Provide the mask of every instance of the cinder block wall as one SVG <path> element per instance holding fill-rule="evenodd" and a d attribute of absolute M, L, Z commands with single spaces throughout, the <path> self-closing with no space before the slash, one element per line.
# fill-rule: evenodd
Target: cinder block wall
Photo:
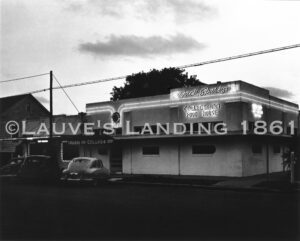
<path fill-rule="evenodd" d="M 155 174 L 178 175 L 192 175 L 215 176 L 242 176 L 242 154 L 240 149 L 238 143 L 222 143 L 219 141 L 216 143 L 208 141 L 192 141 L 180 143 L 173 141 L 169 143 L 165 141 L 155 141 L 147 140 L 149 141 L 127 143 L 124 147 L 123 152 L 123 173 L 130 174 Z M 216 147 L 216 152 L 213 154 L 192 154 L 192 145 L 201 145 L 214 144 Z M 142 148 L 147 145 L 159 145 L 160 149 L 159 155 L 143 155 Z"/>

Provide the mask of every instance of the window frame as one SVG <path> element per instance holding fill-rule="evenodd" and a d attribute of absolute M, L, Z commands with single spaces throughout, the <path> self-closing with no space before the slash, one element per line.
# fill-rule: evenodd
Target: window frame
<path fill-rule="evenodd" d="M 253 155 L 262 155 L 263 153 L 263 145 L 261 144 L 252 144 L 251 149 Z M 261 151 L 262 152 L 254 152 L 254 147 L 260 147 Z"/>
<path fill-rule="evenodd" d="M 193 144 L 191 147 L 192 151 L 192 155 L 197 156 L 201 155 L 202 156 L 211 156 L 215 154 L 217 149 L 215 145 L 211 144 Z M 196 147 L 213 147 L 214 149 L 214 151 L 210 153 L 211 152 L 203 153 L 196 153 L 195 150 Z"/>
<path fill-rule="evenodd" d="M 280 145 L 273 145 L 273 154 L 277 155 L 280 154 L 281 154 L 281 149 L 282 149 Z M 278 149 L 279 147 L 279 152 L 275 151 L 277 147 Z"/>
<path fill-rule="evenodd" d="M 73 145 L 66 142 L 62 142 L 62 152 L 61 157 L 63 161 L 70 161 L 80 156 L 80 145 Z M 74 151 L 75 153 L 70 153 Z M 68 150 L 68 154 L 67 152 Z"/>
<path fill-rule="evenodd" d="M 145 145 L 147 146 L 142 146 L 142 155 L 145 156 L 159 156 L 160 154 L 160 146 L 158 145 Z M 144 152 L 145 148 L 157 148 L 158 152 L 156 153 L 154 153 L 150 154 L 152 153 L 147 153 L 145 154 Z"/>
<path fill-rule="evenodd" d="M 108 154 L 108 148 L 106 147 L 98 147 L 97 151 L 98 155 L 107 156 Z M 100 152 L 100 150 L 106 150 L 104 152 Z"/>

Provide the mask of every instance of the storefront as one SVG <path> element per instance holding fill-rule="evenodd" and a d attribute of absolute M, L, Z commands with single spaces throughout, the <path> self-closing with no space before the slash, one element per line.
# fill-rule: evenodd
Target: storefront
<path fill-rule="evenodd" d="M 282 171 L 282 153 L 295 148 L 292 136 L 297 134 L 298 120 L 298 105 L 272 96 L 267 89 L 261 88 L 242 81 L 234 81 L 223 83 L 219 82 L 215 84 L 203 86 L 170 90 L 170 94 L 110 102 L 91 103 L 86 105 L 87 119 L 91 122 L 97 123 L 99 128 L 105 129 L 105 124 L 111 124 L 115 131 L 114 138 L 115 142 L 110 149 L 111 153 L 122 151 L 118 155 L 122 161 L 122 174 L 150 174 L 183 175 L 228 176 L 245 176 Z"/>
<path fill-rule="evenodd" d="M 61 169 L 66 168 L 68 164 L 73 158 L 81 156 L 88 157 L 96 157 L 102 160 L 104 166 L 109 168 L 110 164 L 109 159 L 111 147 L 113 141 L 112 137 L 108 136 L 100 135 L 89 136 L 79 135 L 66 136 L 54 136 L 52 142 L 52 147 L 54 158 L 58 163 Z M 23 143 L 27 150 L 22 155 L 51 155 L 50 150 L 50 141 L 49 137 L 31 137 L 27 138 L 24 138 Z"/>

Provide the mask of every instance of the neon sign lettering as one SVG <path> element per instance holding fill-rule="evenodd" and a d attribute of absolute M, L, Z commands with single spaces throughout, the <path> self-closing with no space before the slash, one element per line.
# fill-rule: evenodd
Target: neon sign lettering
<path fill-rule="evenodd" d="M 208 118 L 213 117 L 217 117 L 219 114 L 221 108 L 221 104 L 217 103 L 213 103 L 211 104 L 207 104 L 189 105 L 185 105 L 183 108 L 183 109 L 185 113 L 185 117 L 189 119 L 193 119 L 201 117 L 205 117 Z"/>
<path fill-rule="evenodd" d="M 262 105 L 254 103 L 252 103 L 252 113 L 255 118 L 261 118 L 263 114 L 263 109 Z"/>
<path fill-rule="evenodd" d="M 178 93 L 178 98 L 184 98 L 195 97 L 212 95 L 219 94 L 224 94 L 229 92 L 231 88 L 230 86 L 215 86 L 217 87 L 213 87 L 195 88 L 190 90 L 186 90 L 179 92 Z"/>

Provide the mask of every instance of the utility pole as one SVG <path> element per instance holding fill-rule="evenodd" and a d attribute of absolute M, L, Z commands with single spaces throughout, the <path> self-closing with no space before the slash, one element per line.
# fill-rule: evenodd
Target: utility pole
<path fill-rule="evenodd" d="M 49 90 L 50 96 L 50 108 L 49 125 L 49 142 L 50 152 L 51 158 L 53 155 L 53 73 L 51 69 L 50 74 L 50 92 Z"/>

